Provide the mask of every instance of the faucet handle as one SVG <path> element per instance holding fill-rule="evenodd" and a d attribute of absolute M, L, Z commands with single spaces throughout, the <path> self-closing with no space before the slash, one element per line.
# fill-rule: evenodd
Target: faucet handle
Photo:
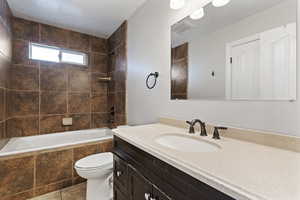
<path fill-rule="evenodd" d="M 200 122 L 201 128 L 201 134 L 199 135 L 203 136 L 207 136 L 206 125 L 206 123 L 204 122 Z"/>
<path fill-rule="evenodd" d="M 225 127 L 216 127 L 214 128 L 213 139 L 220 140 L 221 138 L 220 137 L 219 130 L 226 130 L 229 128 Z"/>
<path fill-rule="evenodd" d="M 189 130 L 189 132 L 190 134 L 194 134 L 195 133 L 194 124 L 193 122 L 187 121 L 185 122 L 190 125 Z"/>
<path fill-rule="evenodd" d="M 192 122 L 190 121 L 186 121 L 187 124 L 192 125 Z"/>

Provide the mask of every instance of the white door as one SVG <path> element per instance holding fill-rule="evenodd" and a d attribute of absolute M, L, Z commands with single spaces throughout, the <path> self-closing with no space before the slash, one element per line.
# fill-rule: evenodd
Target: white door
<path fill-rule="evenodd" d="M 255 40 L 236 45 L 231 47 L 231 99 L 259 99 L 259 61 L 260 53 L 259 40 Z"/>
<path fill-rule="evenodd" d="M 292 23 L 285 26 L 280 27 L 264 32 L 260 34 L 261 62 L 260 67 L 261 65 L 260 89 L 261 87 L 261 99 L 274 100 L 296 100 L 296 24 Z"/>

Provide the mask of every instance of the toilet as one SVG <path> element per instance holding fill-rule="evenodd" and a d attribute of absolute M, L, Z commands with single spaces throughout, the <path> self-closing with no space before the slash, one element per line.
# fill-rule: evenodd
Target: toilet
<path fill-rule="evenodd" d="M 87 196 L 86 200 L 113 200 L 113 153 L 101 153 L 99 154 L 95 154 L 84 158 L 76 162 L 74 167 L 79 176 L 83 178 L 87 179 Z"/>

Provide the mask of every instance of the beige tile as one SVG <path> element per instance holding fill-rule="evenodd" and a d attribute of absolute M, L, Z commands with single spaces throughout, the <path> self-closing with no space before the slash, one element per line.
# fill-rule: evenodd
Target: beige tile
<path fill-rule="evenodd" d="M 84 183 L 82 184 L 81 184 L 68 188 L 62 190 L 61 193 L 62 200 L 85 200 L 86 198 L 86 184 Z"/>
<path fill-rule="evenodd" d="M 30 199 L 31 200 L 61 200 L 61 193 L 60 191 L 57 191 L 53 192 L 43 195 Z"/>
<path fill-rule="evenodd" d="M 70 179 L 68 180 L 67 180 L 60 182 L 44 186 L 40 187 L 35 189 L 35 196 L 38 196 L 50 193 L 51 192 L 58 191 L 64 188 L 69 187 L 72 185 L 72 180 Z"/>

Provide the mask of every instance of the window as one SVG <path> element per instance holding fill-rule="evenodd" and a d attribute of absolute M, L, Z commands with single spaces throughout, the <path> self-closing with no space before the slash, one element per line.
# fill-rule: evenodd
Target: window
<path fill-rule="evenodd" d="M 86 63 L 86 54 L 78 52 L 68 51 L 62 51 L 61 54 L 61 62 L 75 64 L 85 65 Z"/>
<path fill-rule="evenodd" d="M 63 63 L 67 63 L 81 65 L 87 65 L 87 54 L 79 52 L 66 50 L 61 48 L 38 44 L 34 43 L 30 43 L 30 56 L 29 54 L 30 59 L 46 61 L 52 62 Z"/>
<path fill-rule="evenodd" d="M 60 62 L 59 58 L 60 50 L 57 48 L 44 46 L 35 44 L 31 44 L 30 47 L 30 57 L 31 59 L 47 61 L 54 62 Z"/>

